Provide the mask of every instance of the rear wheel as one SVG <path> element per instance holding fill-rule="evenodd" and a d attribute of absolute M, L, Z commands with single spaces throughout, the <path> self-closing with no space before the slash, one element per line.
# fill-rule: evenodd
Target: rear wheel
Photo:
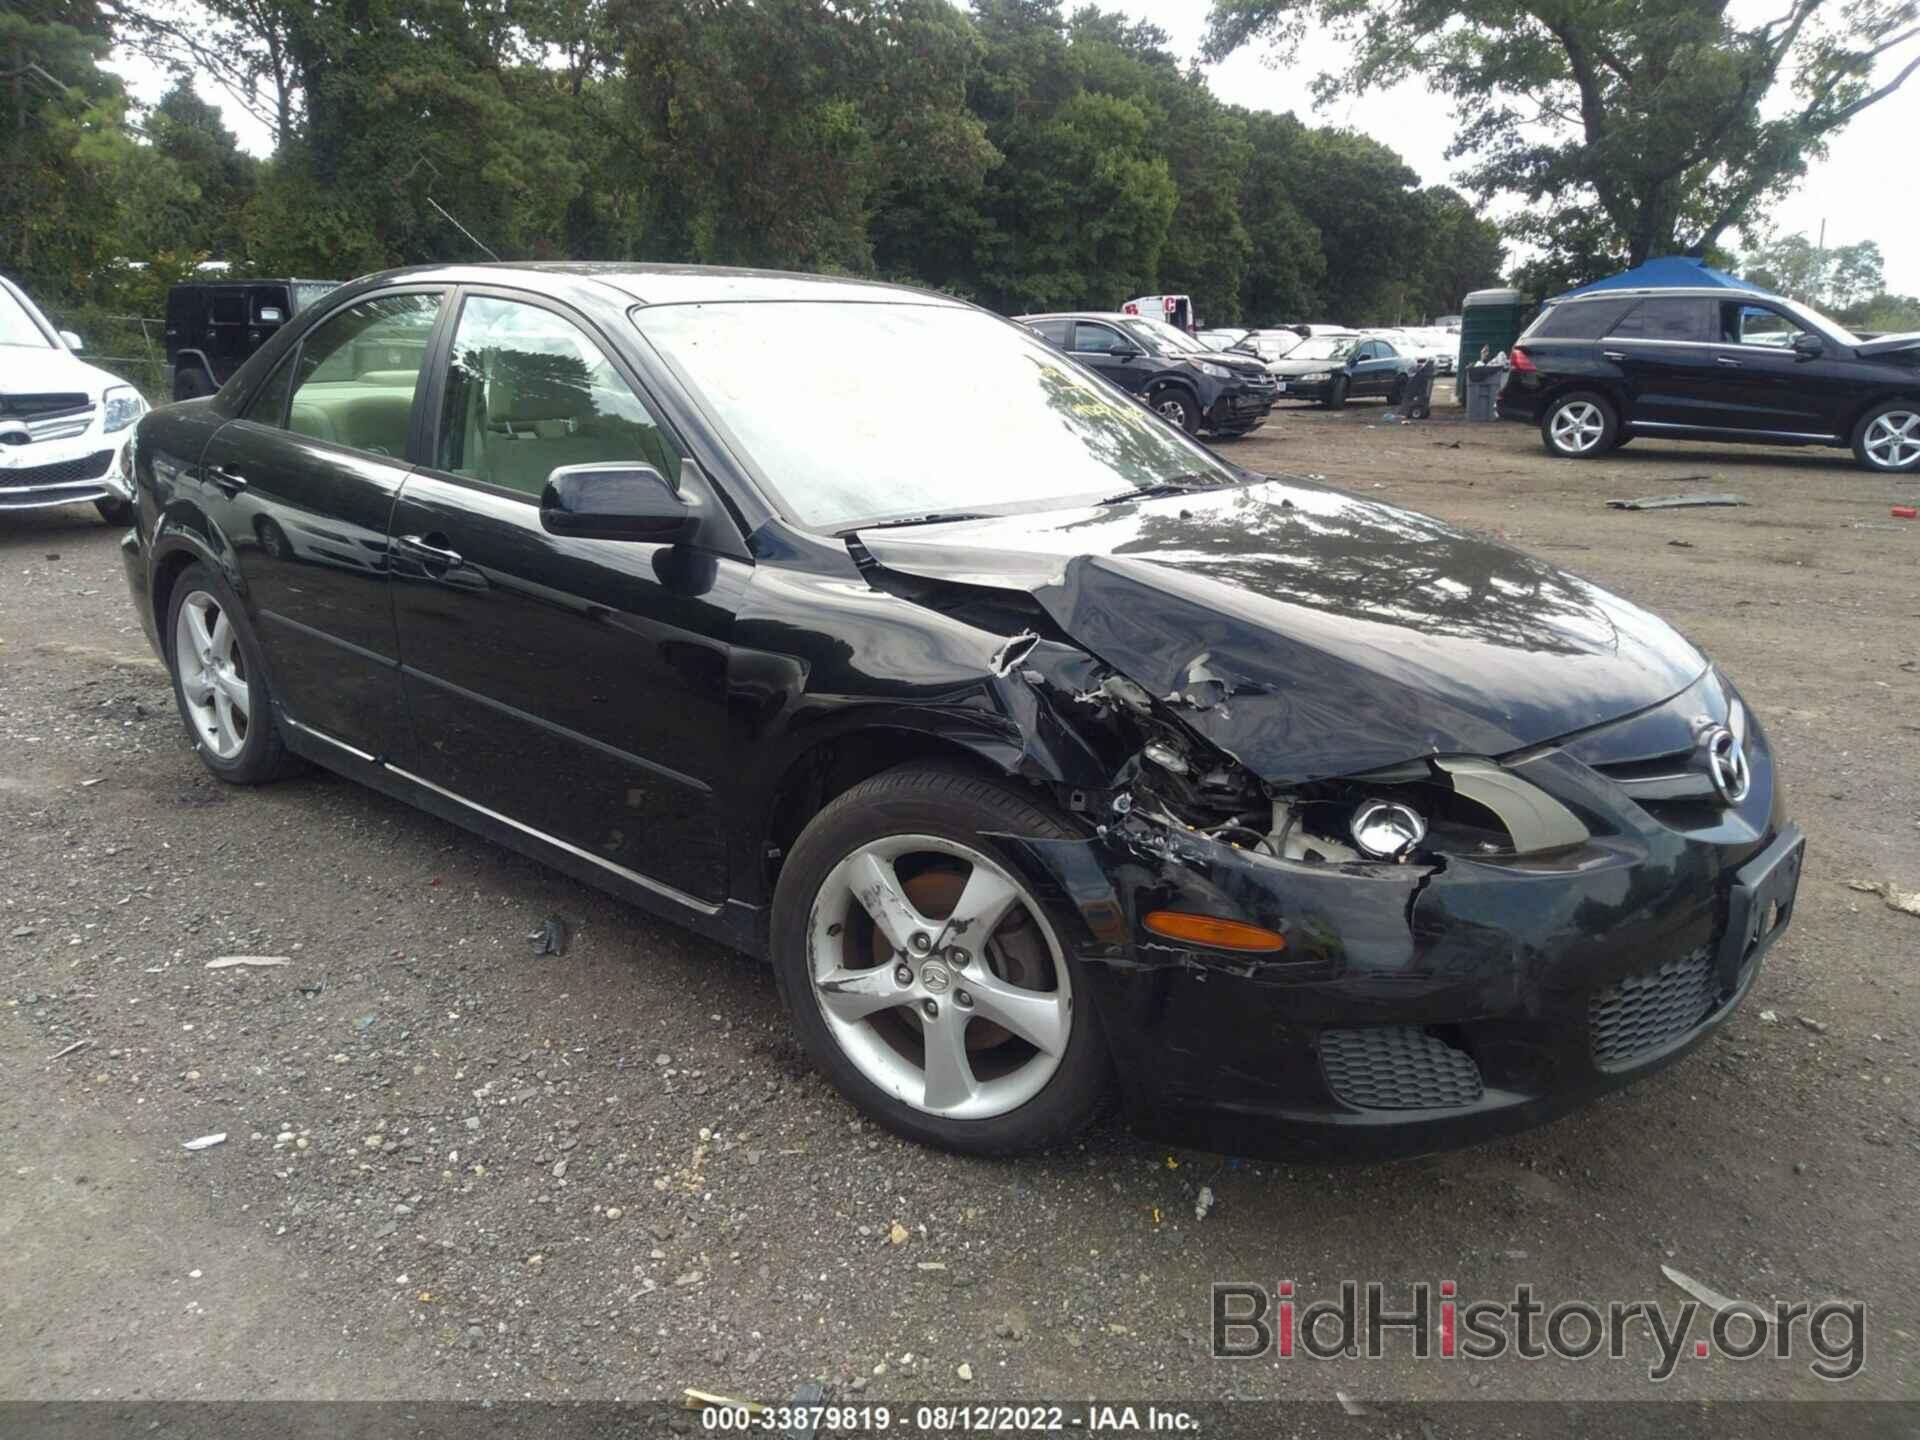
<path fill-rule="evenodd" d="M 1200 416 L 1197 406 L 1184 392 L 1174 389 L 1162 389 L 1147 396 L 1148 406 L 1166 420 L 1190 435 L 1198 432 Z"/>
<path fill-rule="evenodd" d="M 1614 447 L 1619 431 L 1618 419 L 1610 403 L 1601 395 L 1590 392 L 1574 392 L 1558 398 L 1549 406 L 1541 422 L 1542 439 L 1549 453 L 1561 458 L 1584 459 L 1599 455 Z"/>
<path fill-rule="evenodd" d="M 1051 1146 L 1074 1135 L 1094 1113 L 1108 1080 L 1107 1056 L 1077 963 L 996 833 L 1070 840 L 1075 832 L 1005 784 L 958 771 L 916 766 L 888 772 L 850 789 L 815 817 L 796 843 L 780 877 L 772 920 L 773 963 L 782 995 L 802 1044 L 845 1096 L 877 1121 L 911 1139 L 969 1153 L 1002 1154 Z"/>
<path fill-rule="evenodd" d="M 1854 429 L 1853 447 L 1858 463 L 1867 469 L 1885 473 L 1906 474 L 1920 469 L 1920 402 L 1902 400 L 1884 404 L 1869 412 Z"/>
<path fill-rule="evenodd" d="M 189 735 L 204 764 L 217 778 L 239 784 L 259 783 L 299 772 L 300 762 L 286 751 L 275 723 L 259 645 L 237 600 L 210 568 L 197 562 L 180 574 L 171 592 L 165 633 L 176 698 Z"/>

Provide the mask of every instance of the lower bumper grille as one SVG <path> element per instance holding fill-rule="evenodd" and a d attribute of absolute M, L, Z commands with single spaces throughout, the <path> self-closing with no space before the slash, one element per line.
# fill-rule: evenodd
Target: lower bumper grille
<path fill-rule="evenodd" d="M 0 470 L 0 488 L 8 488 L 75 483 L 100 478 L 107 473 L 114 456 L 112 449 L 64 461 L 42 465 Z"/>
<path fill-rule="evenodd" d="M 1592 997 L 1588 1011 L 1594 1063 L 1602 1070 L 1625 1069 L 1663 1049 L 1701 1024 L 1715 1007 L 1719 997 L 1712 948 L 1703 946 L 1647 975 L 1627 977 Z"/>
<path fill-rule="evenodd" d="M 1484 1094 L 1481 1076 L 1473 1057 L 1416 1027 L 1405 1026 L 1325 1031 L 1321 1037 L 1322 1061 L 1330 1088 L 1338 1099 L 1357 1108 L 1398 1110 L 1454 1107 L 1476 1103 Z"/>

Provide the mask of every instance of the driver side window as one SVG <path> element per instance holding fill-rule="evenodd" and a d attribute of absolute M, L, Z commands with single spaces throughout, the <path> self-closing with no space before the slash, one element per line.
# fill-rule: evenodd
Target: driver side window
<path fill-rule="evenodd" d="M 642 402 L 593 341 L 574 324 L 551 310 L 518 301 L 475 295 L 465 300 L 455 332 L 445 396 L 436 439 L 436 467 L 445 472 L 533 496 L 540 495 L 553 469 L 602 461 L 652 464 L 671 484 L 679 473 L 680 455 Z"/>

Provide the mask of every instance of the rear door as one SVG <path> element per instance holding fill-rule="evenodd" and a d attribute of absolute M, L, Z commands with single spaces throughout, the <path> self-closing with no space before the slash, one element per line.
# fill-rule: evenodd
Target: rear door
<path fill-rule="evenodd" d="M 541 527 L 539 496 L 554 468 L 601 461 L 644 462 L 687 484 L 701 484 L 632 372 L 585 318 L 545 300 L 504 290 L 465 290 L 445 360 L 437 363 L 433 460 L 408 480 L 394 508 L 391 527 L 402 686 L 414 740 L 401 768 L 453 797 L 567 847 L 632 879 L 709 903 L 724 899 L 727 859 L 714 797 L 727 766 L 726 674 L 732 621 L 751 566 L 681 545 L 565 538 Z"/>
<path fill-rule="evenodd" d="M 217 431 L 202 461 L 202 503 L 230 543 L 278 701 L 292 721 L 367 756 L 383 756 L 401 737 L 396 640 L 387 585 L 387 522 L 396 495 L 411 466 L 415 410 L 428 344 L 445 296 L 444 287 L 387 290 L 327 315 L 292 349 L 249 401 L 243 416 Z"/>
<path fill-rule="evenodd" d="M 1706 297 L 1654 296 L 1643 299 L 1621 317 L 1599 343 L 1604 358 L 1618 366 L 1627 395 L 1627 420 L 1650 430 L 1721 428 L 1726 421 L 1721 369 L 1715 362 L 1712 342 L 1717 326 L 1716 301 Z"/>

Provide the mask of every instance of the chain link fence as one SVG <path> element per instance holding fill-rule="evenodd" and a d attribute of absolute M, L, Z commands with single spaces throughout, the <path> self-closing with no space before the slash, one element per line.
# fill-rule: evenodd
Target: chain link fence
<path fill-rule="evenodd" d="M 167 362 L 163 319 L 114 314 L 99 309 L 82 307 L 44 312 L 57 328 L 74 332 L 81 338 L 80 359 L 118 376 L 138 388 L 150 405 L 164 404 L 172 399 L 172 368 Z"/>

